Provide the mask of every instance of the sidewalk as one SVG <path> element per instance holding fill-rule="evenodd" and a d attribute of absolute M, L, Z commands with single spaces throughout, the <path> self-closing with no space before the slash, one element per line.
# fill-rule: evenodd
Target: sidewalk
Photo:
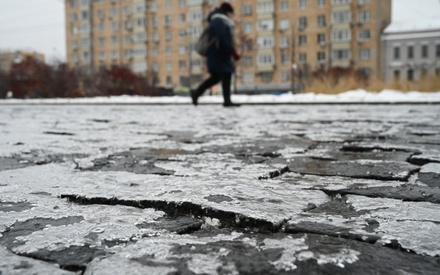
<path fill-rule="evenodd" d="M 91 106 L 77 105 L 52 106 L 38 105 L 3 105 L 0 109 L 0 256 L 0 274 L 68 274 L 81 271 L 85 274 L 400 274 L 438 274 L 440 246 L 440 110 L 436 105 L 356 105 L 344 104 L 251 106 L 229 109 L 214 105 L 162 105 L 99 105 Z"/>

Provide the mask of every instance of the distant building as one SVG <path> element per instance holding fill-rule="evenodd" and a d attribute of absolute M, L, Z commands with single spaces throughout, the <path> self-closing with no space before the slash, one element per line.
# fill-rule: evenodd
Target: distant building
<path fill-rule="evenodd" d="M 42 54 L 34 52 L 11 51 L 6 51 L 8 52 L 0 52 L 0 71 L 7 72 L 10 70 L 12 64 L 15 63 L 19 62 L 25 58 L 23 57 L 30 56 L 31 56 L 40 61 L 44 62 L 45 58 L 44 54 Z"/>
<path fill-rule="evenodd" d="M 425 21 L 409 22 L 396 22 L 391 24 L 385 31 L 382 37 L 384 45 L 383 53 L 384 74 L 383 78 L 387 81 L 402 80 L 416 81 L 426 76 L 433 75 L 440 76 L 440 18 Z"/>
<path fill-rule="evenodd" d="M 382 32 L 391 20 L 391 0 L 230 0 L 235 9 L 237 46 L 243 54 L 237 68 L 237 80 L 238 90 L 290 90 L 292 82 L 305 78 L 314 71 L 336 66 L 357 68 L 367 75 L 382 76 L 382 43 L 381 39 Z M 88 75 L 115 66 L 125 66 L 135 72 L 150 78 L 153 84 L 166 87 L 193 86 L 202 80 L 207 73 L 204 64 L 204 60 L 192 50 L 195 42 L 201 33 L 208 13 L 223 1 L 216 0 L 67 0 L 66 5 L 67 62 L 70 66 Z"/>

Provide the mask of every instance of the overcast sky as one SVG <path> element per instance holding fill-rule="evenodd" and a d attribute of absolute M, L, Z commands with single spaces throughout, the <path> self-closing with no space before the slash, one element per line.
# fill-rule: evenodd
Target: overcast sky
<path fill-rule="evenodd" d="M 64 0 L 0 0 L 0 50 L 4 51 L 9 50 L 27 50 L 40 52 L 46 55 L 46 61 L 50 62 L 56 60 L 65 60 L 65 45 L 64 12 Z M 397 21 L 418 20 L 433 17 L 440 17 L 440 0 L 393 0 L 393 20 Z"/>

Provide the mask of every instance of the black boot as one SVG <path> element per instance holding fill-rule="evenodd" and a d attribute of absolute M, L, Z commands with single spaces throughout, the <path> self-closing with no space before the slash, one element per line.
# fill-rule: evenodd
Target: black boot
<path fill-rule="evenodd" d="M 191 90 L 190 93 L 192 101 L 192 104 L 195 106 L 199 105 L 198 104 L 198 91 L 196 90 Z"/>
<path fill-rule="evenodd" d="M 224 103 L 223 106 L 226 107 L 239 107 L 242 105 L 230 102 L 227 103 Z"/>
<path fill-rule="evenodd" d="M 223 93 L 224 101 L 223 106 L 226 107 L 240 107 L 240 104 L 236 104 L 231 102 L 231 92 L 229 86 L 230 88 L 230 81 L 226 83 L 228 84 L 226 85 L 224 85 L 223 88 Z"/>

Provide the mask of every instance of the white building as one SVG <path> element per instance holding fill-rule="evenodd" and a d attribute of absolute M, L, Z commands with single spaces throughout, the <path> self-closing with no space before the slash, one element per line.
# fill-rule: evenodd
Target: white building
<path fill-rule="evenodd" d="M 434 18 L 421 21 L 411 22 L 394 22 L 386 28 L 382 37 L 383 43 L 383 77 L 385 81 L 402 80 L 417 81 L 424 77 L 432 75 L 440 76 L 440 18 Z"/>

